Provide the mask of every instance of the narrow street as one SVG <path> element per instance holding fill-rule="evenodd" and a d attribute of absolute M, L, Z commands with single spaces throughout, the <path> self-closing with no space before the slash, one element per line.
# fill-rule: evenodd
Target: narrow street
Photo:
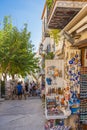
<path fill-rule="evenodd" d="M 42 103 L 41 99 L 34 99 L 30 98 L 32 99 L 22 100 L 8 100 L 0 103 L 0 130 L 44 130 L 44 120 L 45 118 L 43 113 Z"/>

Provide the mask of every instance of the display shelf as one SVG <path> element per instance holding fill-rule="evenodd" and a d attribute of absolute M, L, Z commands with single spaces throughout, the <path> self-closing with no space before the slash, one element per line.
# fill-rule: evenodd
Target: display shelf
<path fill-rule="evenodd" d="M 52 120 L 47 120 L 45 124 L 45 128 L 44 126 L 45 130 L 70 130 L 71 128 L 71 126 L 66 125 L 68 126 L 64 125 L 64 120 L 60 119 L 59 120 L 51 119 Z"/>
<path fill-rule="evenodd" d="M 64 100 L 64 60 L 48 60 L 47 62 L 46 60 L 45 69 L 45 75 L 46 87 L 45 96 L 46 94 L 45 103 L 45 108 L 46 106 L 45 111 L 46 119 L 63 119 L 67 118 L 67 116 L 65 112 L 65 108 L 66 109 L 68 108 L 68 104 L 67 106 L 67 108 L 65 103 Z M 64 107 L 64 111 L 63 109 Z"/>
<path fill-rule="evenodd" d="M 54 94 L 56 95 L 46 95 L 46 97 L 51 98 L 55 97 L 55 98 L 59 96 L 60 96 L 62 95 L 58 95 Z"/>
<path fill-rule="evenodd" d="M 48 116 L 47 111 L 45 111 L 45 115 L 47 120 L 54 119 L 66 119 L 68 117 L 64 115 L 63 114 L 59 115 L 54 114 L 56 115 L 49 115 Z"/>

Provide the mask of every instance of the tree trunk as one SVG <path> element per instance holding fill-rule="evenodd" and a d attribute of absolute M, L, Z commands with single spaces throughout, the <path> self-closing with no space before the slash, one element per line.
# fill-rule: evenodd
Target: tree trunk
<path fill-rule="evenodd" d="M 5 73 L 2 74 L 4 81 L 8 80 L 7 79 L 7 74 Z"/>
<path fill-rule="evenodd" d="M 13 74 L 12 77 L 13 81 L 15 77 L 14 76 Z"/>

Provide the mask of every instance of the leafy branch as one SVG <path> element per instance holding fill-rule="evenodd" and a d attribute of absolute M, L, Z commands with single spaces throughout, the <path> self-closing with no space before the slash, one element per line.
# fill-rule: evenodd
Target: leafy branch
<path fill-rule="evenodd" d="M 58 29 L 52 29 L 49 31 L 50 37 L 54 39 L 56 45 L 58 45 L 58 42 L 60 38 L 60 30 Z"/>
<path fill-rule="evenodd" d="M 49 10 L 51 8 L 53 1 L 54 0 L 46 0 L 46 2 Z"/>
<path fill-rule="evenodd" d="M 44 56 L 45 60 L 49 60 L 54 58 L 54 53 L 52 52 L 47 53 L 49 54 L 45 54 L 45 58 Z M 42 67 L 44 70 L 45 66 L 45 63 L 43 63 Z"/>

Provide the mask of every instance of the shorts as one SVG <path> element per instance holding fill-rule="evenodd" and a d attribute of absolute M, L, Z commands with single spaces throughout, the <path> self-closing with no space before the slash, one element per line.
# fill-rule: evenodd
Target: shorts
<path fill-rule="evenodd" d="M 22 92 L 18 92 L 17 96 L 18 95 L 22 95 Z"/>

